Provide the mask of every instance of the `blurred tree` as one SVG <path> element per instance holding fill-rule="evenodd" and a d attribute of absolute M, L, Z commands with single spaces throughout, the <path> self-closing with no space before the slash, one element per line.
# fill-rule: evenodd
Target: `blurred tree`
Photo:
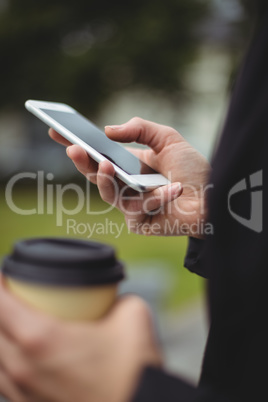
<path fill-rule="evenodd" d="M 103 101 L 115 92 L 128 88 L 144 87 L 150 90 L 158 90 L 169 93 L 174 93 L 180 88 L 184 70 L 194 54 L 197 42 L 196 26 L 208 10 L 209 0 L 136 0 L 135 2 L 103 0 L 96 1 L 82 0 L 5 0 L 5 7 L 0 8 L 1 87 L 0 108 L 8 107 L 21 108 L 27 98 L 58 100 L 71 104 L 83 112 L 97 113 Z"/>

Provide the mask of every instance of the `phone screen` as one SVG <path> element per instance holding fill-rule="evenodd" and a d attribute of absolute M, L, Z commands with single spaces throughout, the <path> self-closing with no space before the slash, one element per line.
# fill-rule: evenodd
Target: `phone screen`
<path fill-rule="evenodd" d="M 83 116 L 77 112 L 73 113 L 46 109 L 39 109 L 59 123 L 86 143 L 130 175 L 149 174 L 155 174 L 157 172 L 141 161 L 119 144 L 111 140 L 98 128 Z"/>

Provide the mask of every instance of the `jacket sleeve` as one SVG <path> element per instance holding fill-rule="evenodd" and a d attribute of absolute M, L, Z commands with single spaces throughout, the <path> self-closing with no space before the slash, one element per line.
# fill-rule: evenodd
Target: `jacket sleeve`
<path fill-rule="evenodd" d="M 190 271 L 199 275 L 205 278 L 209 278 L 209 275 L 208 270 L 205 264 L 204 263 L 203 255 L 204 255 L 205 240 L 204 240 L 191 237 L 189 239 L 188 248 L 184 262 L 184 266 Z"/>
<path fill-rule="evenodd" d="M 140 380 L 139 385 L 131 402 L 238 402 L 236 400 L 208 387 L 194 387 L 182 380 L 157 368 L 147 367 L 144 371 Z"/>

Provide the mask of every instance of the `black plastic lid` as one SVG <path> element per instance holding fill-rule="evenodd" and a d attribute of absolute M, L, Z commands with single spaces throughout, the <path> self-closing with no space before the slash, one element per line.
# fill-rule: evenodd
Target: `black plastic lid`
<path fill-rule="evenodd" d="M 124 269 L 122 263 L 117 260 L 114 249 L 108 245 L 96 242 L 64 238 L 38 238 L 21 241 L 15 244 L 12 254 L 4 259 L 2 270 L 4 276 L 20 280 L 42 284 L 57 285 L 79 286 L 98 285 L 109 284 L 118 282 L 124 278 Z"/>

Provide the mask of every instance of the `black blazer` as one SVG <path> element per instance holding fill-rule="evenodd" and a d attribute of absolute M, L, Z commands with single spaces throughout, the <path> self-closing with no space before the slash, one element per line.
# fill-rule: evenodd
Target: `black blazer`
<path fill-rule="evenodd" d="M 137 402 L 214 401 L 235 401 L 268 401 L 268 231 L 265 191 L 268 187 L 268 12 L 267 1 L 262 1 L 260 22 L 242 67 L 234 90 L 222 136 L 213 160 L 211 182 L 213 186 L 209 198 L 209 222 L 213 225 L 214 233 L 203 240 L 190 239 L 189 249 L 185 261 L 186 268 L 209 279 L 209 291 L 210 328 L 199 386 L 195 388 L 161 370 L 150 368 L 145 370 L 133 401 Z"/>

